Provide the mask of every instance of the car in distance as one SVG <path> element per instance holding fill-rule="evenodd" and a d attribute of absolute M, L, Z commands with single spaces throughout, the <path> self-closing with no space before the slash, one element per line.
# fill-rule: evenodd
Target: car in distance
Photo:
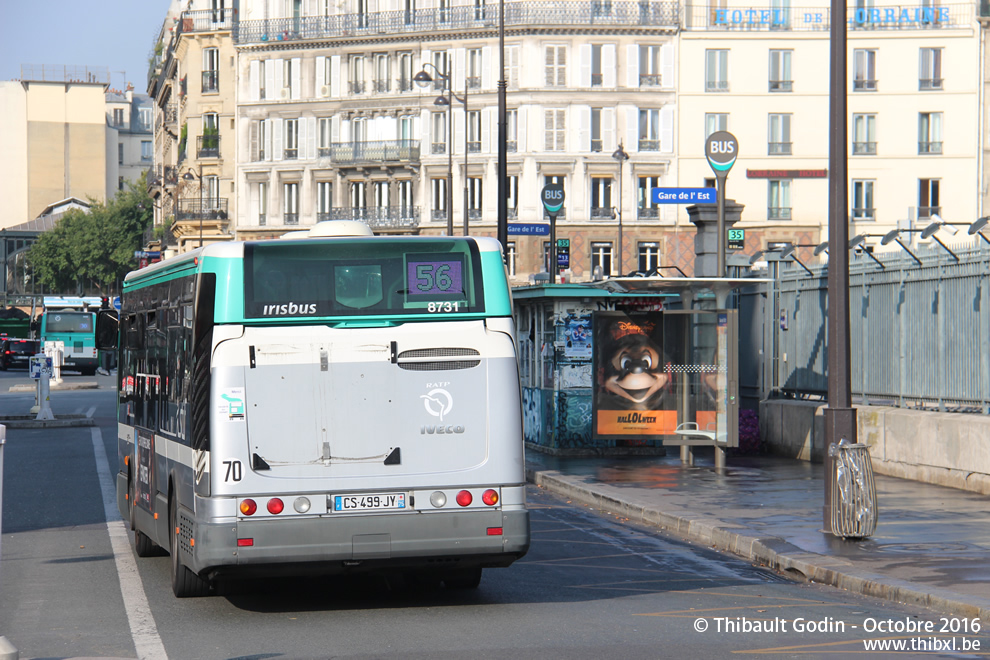
<path fill-rule="evenodd" d="M 16 339 L 4 339 L 0 344 L 0 370 L 6 370 L 12 367 L 28 368 L 30 358 L 39 352 L 39 342 L 34 340 Z"/>

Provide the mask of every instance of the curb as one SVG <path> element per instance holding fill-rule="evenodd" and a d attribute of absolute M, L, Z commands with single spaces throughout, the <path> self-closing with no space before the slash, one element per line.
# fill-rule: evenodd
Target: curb
<path fill-rule="evenodd" d="M 83 427 L 89 427 L 96 426 L 95 419 L 81 415 L 61 415 L 57 418 L 52 420 L 37 420 L 35 415 L 16 415 L 10 416 L 0 417 L 0 423 L 10 429 L 33 429 L 56 428 Z"/>
<path fill-rule="evenodd" d="M 812 581 L 883 600 L 915 605 L 963 617 L 978 618 L 990 624 L 990 599 L 972 597 L 965 601 L 957 594 L 944 589 L 924 587 L 910 582 L 855 568 L 848 560 L 805 551 L 778 537 L 758 537 L 734 530 L 733 525 L 709 516 L 693 515 L 689 512 L 665 512 L 647 505 L 639 505 L 606 492 L 611 488 L 607 484 L 595 489 L 575 483 L 559 472 L 526 468 L 527 480 L 536 485 L 605 511 L 621 514 L 634 521 L 658 526 L 681 538 L 734 554 L 755 563 L 769 567 L 793 578 Z"/>
<path fill-rule="evenodd" d="M 78 382 L 68 383 L 64 382 L 57 385 L 54 384 L 50 385 L 50 391 L 62 391 L 88 389 L 99 389 L 98 382 Z M 37 385 L 14 385 L 9 387 L 8 391 L 14 393 L 33 393 L 37 391 Z"/>

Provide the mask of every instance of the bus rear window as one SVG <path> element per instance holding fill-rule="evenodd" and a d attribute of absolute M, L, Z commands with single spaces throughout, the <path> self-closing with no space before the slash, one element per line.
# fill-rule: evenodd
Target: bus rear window
<path fill-rule="evenodd" d="M 45 315 L 46 322 L 44 330 L 48 333 L 93 333 L 92 317 L 94 316 L 90 313 L 78 312 L 50 312 Z"/>
<path fill-rule="evenodd" d="M 245 315 L 249 318 L 310 317 L 349 317 L 438 313 L 484 313 L 484 303 L 481 284 L 481 265 L 477 245 L 472 240 L 376 238 L 291 241 L 272 243 L 250 243 L 245 246 Z"/>

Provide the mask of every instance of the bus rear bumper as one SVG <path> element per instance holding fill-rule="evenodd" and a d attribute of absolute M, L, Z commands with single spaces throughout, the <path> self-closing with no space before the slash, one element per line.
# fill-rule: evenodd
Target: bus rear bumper
<path fill-rule="evenodd" d="M 324 516 L 316 518 L 265 519 L 224 524 L 196 524 L 193 571 L 209 579 L 240 574 L 271 575 L 323 573 L 328 574 L 397 569 L 439 569 L 507 566 L 527 553 L 530 539 L 529 514 L 527 510 L 487 511 Z"/>

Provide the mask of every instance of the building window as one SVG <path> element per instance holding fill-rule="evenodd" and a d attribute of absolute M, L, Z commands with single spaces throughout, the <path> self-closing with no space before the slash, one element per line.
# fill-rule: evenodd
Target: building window
<path fill-rule="evenodd" d="M 299 221 L 299 182 L 283 183 L 283 224 L 288 225 L 298 225 Z"/>
<path fill-rule="evenodd" d="M 433 64 L 440 73 L 447 73 L 451 70 L 448 68 L 449 62 L 448 51 L 435 51 L 433 54 Z M 435 76 L 433 88 L 438 91 L 446 91 L 448 81 L 439 76 Z"/>
<path fill-rule="evenodd" d="M 638 151 L 660 151 L 660 118 L 659 109 L 639 109 L 639 132 Z"/>
<path fill-rule="evenodd" d="M 545 46 L 545 78 L 546 86 L 551 87 L 566 87 L 566 47 L 562 45 Z"/>
<path fill-rule="evenodd" d="M 566 125 L 565 121 L 566 111 L 563 109 L 547 109 L 545 112 L 545 151 L 566 151 Z"/>
<path fill-rule="evenodd" d="M 350 75 L 349 90 L 351 94 L 363 94 L 365 91 L 365 60 L 364 56 L 351 56 L 350 61 Z"/>
<path fill-rule="evenodd" d="M 598 153 L 603 151 L 602 126 L 602 108 L 591 108 L 591 126 L 590 151 Z"/>
<path fill-rule="evenodd" d="M 125 181 L 123 176 L 119 176 L 118 179 L 118 190 L 123 192 L 124 188 L 124 183 Z"/>
<path fill-rule="evenodd" d="M 258 205 L 257 209 L 258 215 L 258 222 L 259 226 L 265 226 L 267 222 L 268 194 L 268 184 L 263 182 L 258 184 Z"/>
<path fill-rule="evenodd" d="M 374 55 L 374 74 L 375 78 L 373 82 L 374 91 L 378 93 L 385 93 L 390 91 L 391 87 L 391 59 L 389 53 L 379 53 Z"/>
<path fill-rule="evenodd" d="M 876 50 L 870 49 L 855 49 L 853 52 L 853 91 L 877 91 L 876 66 Z"/>
<path fill-rule="evenodd" d="M 432 125 L 432 142 L 431 153 L 436 154 L 443 154 L 447 153 L 447 149 L 446 145 L 447 139 L 447 125 L 446 127 L 447 115 L 445 112 L 434 112 L 432 115 L 431 127 Z"/>
<path fill-rule="evenodd" d="M 942 145 L 942 112 L 919 113 L 919 133 L 918 154 L 941 154 L 943 150 Z"/>
<path fill-rule="evenodd" d="M 396 181 L 396 203 L 402 215 L 402 219 L 408 217 L 413 208 L 413 183 L 409 180 Z"/>
<path fill-rule="evenodd" d="M 205 48 L 203 52 L 202 89 L 202 93 L 215 93 L 219 92 L 219 53 L 217 48 Z"/>
<path fill-rule="evenodd" d="M 506 131 L 507 135 L 506 144 L 506 148 L 508 152 L 516 152 L 518 149 L 518 135 L 517 130 L 518 114 L 518 110 L 509 108 L 506 112 Z"/>
<path fill-rule="evenodd" d="M 593 275 L 599 269 L 603 277 L 609 277 L 613 275 L 613 244 L 610 242 L 591 242 L 590 262 Z"/>
<path fill-rule="evenodd" d="M 591 44 L 591 87 L 601 87 L 603 83 L 602 54 L 602 44 Z"/>
<path fill-rule="evenodd" d="M 390 189 L 389 182 L 385 181 L 378 181 L 374 183 L 373 195 L 374 193 L 374 206 L 378 208 L 387 208 L 390 204 Z"/>
<path fill-rule="evenodd" d="M 481 111 L 469 111 L 467 115 L 467 149 L 469 153 L 481 153 Z"/>
<path fill-rule="evenodd" d="M 660 248 L 658 242 L 640 242 L 638 245 L 638 271 L 645 273 L 649 273 L 660 267 Z"/>
<path fill-rule="evenodd" d="M 876 155 L 876 114 L 854 114 L 852 125 L 853 138 L 852 155 Z"/>
<path fill-rule="evenodd" d="M 273 65 L 271 60 L 259 60 L 258 65 L 259 73 L 257 77 L 258 81 L 258 100 L 265 100 L 268 96 L 268 81 L 267 76 L 269 71 L 273 71 L 272 67 Z"/>
<path fill-rule="evenodd" d="M 706 139 L 715 132 L 728 130 L 728 113 L 706 113 L 705 118 L 705 139 Z"/>
<path fill-rule="evenodd" d="M 326 181 L 319 181 L 317 184 L 317 222 L 327 221 L 332 219 L 332 182 Z"/>
<path fill-rule="evenodd" d="M 789 92 L 793 91 L 793 83 L 791 70 L 792 50 L 770 50 L 769 92 Z"/>
<path fill-rule="evenodd" d="M 141 124 L 141 128 L 144 130 L 150 130 L 152 127 L 152 108 L 141 108 L 139 111 L 139 120 Z"/>
<path fill-rule="evenodd" d="M 299 134 L 299 119 L 288 119 L 284 121 L 284 152 L 283 157 L 287 160 L 298 159 Z"/>
<path fill-rule="evenodd" d="M 613 181 L 611 177 L 591 177 L 591 191 L 590 210 L 592 219 L 610 219 L 613 213 L 611 195 Z"/>
<path fill-rule="evenodd" d="M 791 184 L 790 180 L 769 180 L 768 185 L 768 220 L 791 220 L 791 215 L 790 190 Z"/>
<path fill-rule="evenodd" d="M 643 220 L 658 219 L 660 205 L 653 200 L 652 188 L 660 187 L 660 176 L 642 176 L 638 180 L 637 215 L 639 219 Z"/>
<path fill-rule="evenodd" d="M 265 160 L 270 155 L 269 151 L 270 141 L 270 137 L 269 133 L 270 129 L 270 125 L 269 120 L 261 120 L 257 122 L 258 129 L 258 156 L 256 160 L 261 161 Z"/>
<path fill-rule="evenodd" d="M 112 125 L 115 127 L 122 127 L 124 124 L 124 108 L 112 108 Z"/>
<path fill-rule="evenodd" d="M 919 90 L 923 91 L 930 90 L 939 90 L 943 89 L 943 83 L 941 71 L 942 48 L 920 48 L 920 55 L 919 78 Z"/>
<path fill-rule="evenodd" d="M 153 159 L 152 142 L 150 141 L 141 141 L 141 161 L 149 161 Z"/>
<path fill-rule="evenodd" d="M 411 53 L 400 53 L 398 63 L 398 91 L 403 92 L 412 90 L 414 85 L 413 80 L 413 58 Z"/>
<path fill-rule="evenodd" d="M 283 89 L 280 96 L 284 99 L 296 98 L 298 93 L 293 84 L 294 62 L 292 58 L 281 59 L 283 76 L 282 79 Z"/>
<path fill-rule="evenodd" d="M 516 274 L 517 251 L 516 244 L 514 241 L 509 241 L 507 246 L 506 257 L 506 264 L 508 271 L 508 275 L 513 278 Z"/>
<path fill-rule="evenodd" d="M 520 47 L 515 45 L 505 47 L 506 77 L 507 89 L 519 90 L 519 59 Z"/>
<path fill-rule="evenodd" d="M 639 45 L 639 85 L 642 87 L 659 87 L 662 83 L 662 79 L 660 67 L 661 57 L 660 59 L 661 45 Z"/>
<path fill-rule="evenodd" d="M 467 181 L 468 185 L 468 204 L 469 218 L 473 220 L 480 220 L 482 216 L 483 202 L 483 181 L 482 177 L 468 177 Z"/>
<path fill-rule="evenodd" d="M 332 118 L 328 117 L 323 117 L 318 119 L 317 132 L 317 153 L 319 158 L 329 158 L 332 154 Z"/>
<path fill-rule="evenodd" d="M 118 164 L 123 166 L 124 162 L 124 143 L 118 143 Z"/>
<path fill-rule="evenodd" d="M 941 215 L 940 196 L 940 179 L 919 179 L 919 187 L 918 218 L 928 218 L 936 214 Z"/>
<path fill-rule="evenodd" d="M 791 114 L 779 114 L 773 113 L 769 115 L 769 128 L 768 155 L 790 155 L 792 152 L 791 133 Z"/>
<path fill-rule="evenodd" d="M 875 220 L 874 195 L 874 180 L 852 180 L 853 206 L 851 216 L 854 221 L 863 220 Z"/>
<path fill-rule="evenodd" d="M 219 131 L 219 119 L 217 113 L 205 113 L 202 118 L 203 125 L 202 130 L 202 134 L 199 139 L 198 158 L 219 158 L 219 144 L 220 140 Z"/>
<path fill-rule="evenodd" d="M 519 179 L 518 175 L 509 175 L 507 178 L 507 207 L 509 219 L 516 219 L 518 212 L 518 189 Z"/>
<path fill-rule="evenodd" d="M 447 184 L 447 179 L 440 177 L 435 177 L 431 179 L 431 192 L 432 214 L 434 220 L 446 220 L 446 206 L 447 198 L 446 194 Z"/>
<path fill-rule="evenodd" d="M 481 77 L 482 65 L 482 49 L 478 48 L 474 48 L 466 50 L 466 65 L 467 67 L 465 83 L 468 89 L 476 90 L 481 88 L 482 76 Z"/>
<path fill-rule="evenodd" d="M 356 209 L 362 210 L 361 215 L 363 215 L 363 210 L 367 208 L 367 185 L 365 181 L 351 181 L 350 195 L 351 209 L 353 215 Z"/>
<path fill-rule="evenodd" d="M 706 52 L 705 73 L 706 77 L 705 82 L 705 92 L 725 92 L 729 91 L 728 76 L 727 72 L 728 50 L 724 49 L 708 49 Z"/>

